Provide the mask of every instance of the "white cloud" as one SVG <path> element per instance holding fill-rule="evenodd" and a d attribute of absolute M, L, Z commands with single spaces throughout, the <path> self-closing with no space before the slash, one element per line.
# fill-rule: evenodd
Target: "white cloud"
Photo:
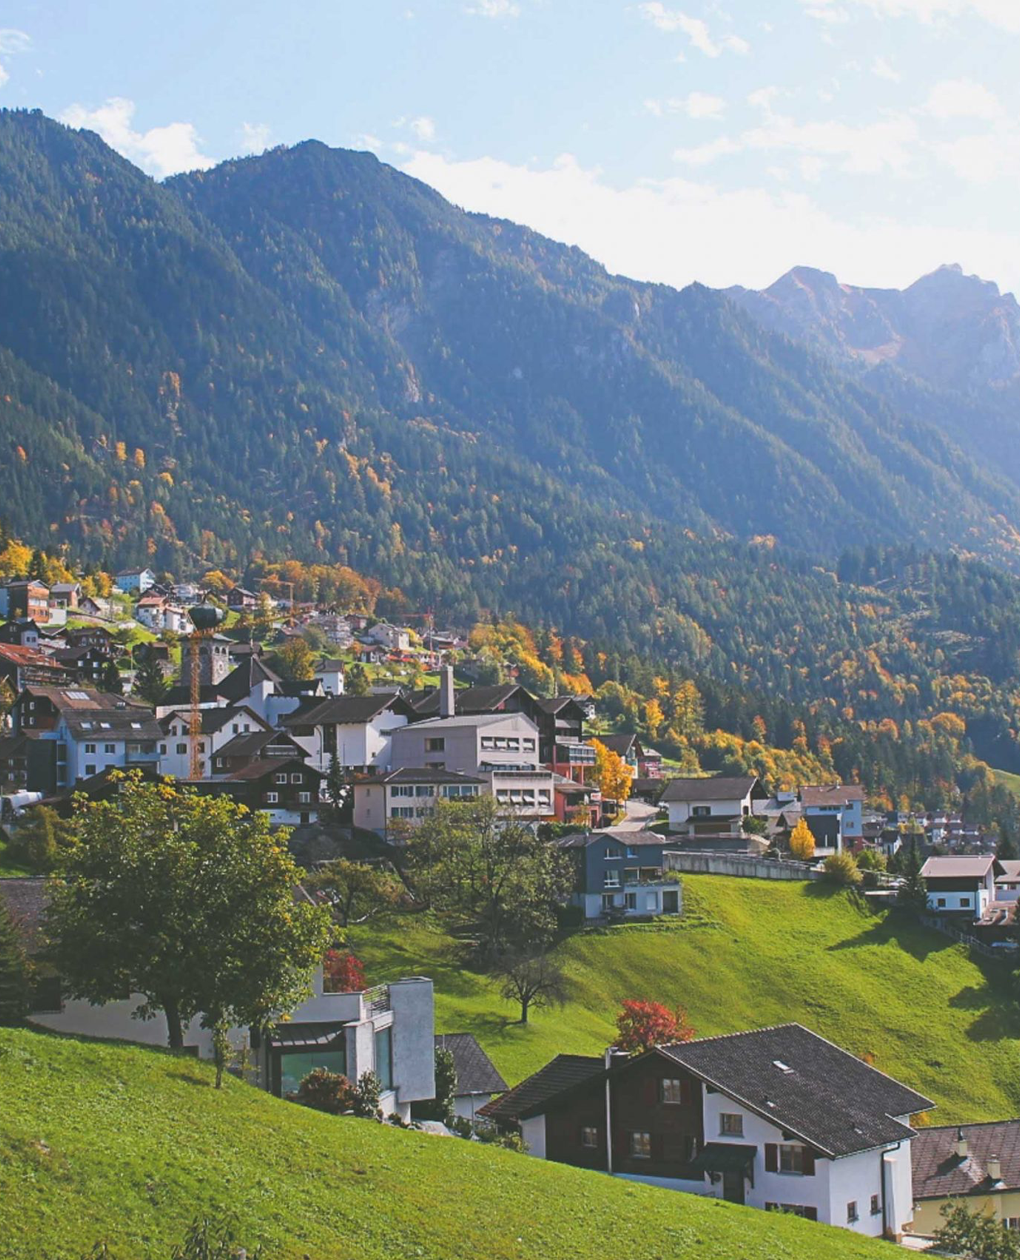
<path fill-rule="evenodd" d="M 271 128 L 266 124 L 255 124 L 247 122 L 243 122 L 240 129 L 241 152 L 248 154 L 258 154 L 263 152 L 268 148 L 271 135 Z"/>
<path fill-rule="evenodd" d="M 969 118 L 992 120 L 1002 116 L 1002 107 L 995 95 L 982 84 L 966 79 L 943 81 L 933 86 L 923 111 L 938 119 Z"/>
<path fill-rule="evenodd" d="M 672 156 L 675 161 L 692 166 L 704 166 L 720 158 L 743 151 L 743 144 L 729 137 L 720 137 L 719 139 L 689 148 L 679 148 L 674 151 Z"/>
<path fill-rule="evenodd" d="M 92 111 L 79 104 L 72 105 L 59 115 L 60 121 L 72 127 L 94 130 L 114 149 L 149 173 L 158 178 L 193 169 L 207 169 L 214 165 L 214 160 L 200 152 L 197 131 L 191 123 L 175 122 L 140 133 L 131 126 L 136 106 L 132 100 L 114 97 Z"/>
<path fill-rule="evenodd" d="M 689 118 L 698 120 L 705 119 L 713 120 L 722 118 L 726 104 L 725 99 L 714 95 L 693 91 L 685 97 L 680 98 L 674 97 L 660 101 L 646 100 L 644 104 L 647 111 L 658 117 L 668 114 L 684 114 Z"/>
<path fill-rule="evenodd" d="M 704 20 L 692 17 L 679 10 L 668 9 L 658 0 L 648 0 L 638 6 L 639 12 L 659 30 L 668 33 L 680 32 L 686 35 L 694 48 L 712 58 L 719 57 L 724 50 L 746 55 L 750 50 L 750 44 L 741 37 L 730 34 L 717 41 L 712 38 L 708 25 Z"/>
<path fill-rule="evenodd" d="M 857 174 L 874 174 L 886 171 L 905 173 L 912 164 L 912 149 L 919 136 L 916 121 L 904 115 L 894 115 L 876 123 L 853 125 L 835 121 L 827 121 L 799 124 L 789 117 L 772 116 L 760 126 L 743 133 L 742 140 L 744 147 L 763 151 L 790 150 L 801 154 L 841 159 L 841 170 Z"/>
<path fill-rule="evenodd" d="M 410 120 L 408 126 L 416 138 L 422 142 L 431 142 L 435 137 L 436 130 L 434 119 L 423 115 Z"/>
<path fill-rule="evenodd" d="M 989 183 L 998 178 L 1015 175 L 1020 157 L 1015 140 L 1011 146 L 1005 145 L 1001 136 L 995 133 L 966 136 L 950 142 L 943 142 L 932 145 L 932 152 L 960 178 L 972 183 Z"/>
<path fill-rule="evenodd" d="M 480 16 L 492 19 L 515 18 L 520 15 L 519 5 L 510 0 L 475 0 L 475 2 L 466 6 L 464 11 L 471 15 Z"/>
<path fill-rule="evenodd" d="M 887 59 L 877 55 L 874 60 L 871 67 L 873 75 L 881 79 L 891 82 L 900 82 L 901 76 Z"/>
<path fill-rule="evenodd" d="M 31 45 L 30 37 L 23 31 L 13 28 L 0 28 L 0 55 L 9 56 L 27 52 Z M 9 71 L 4 64 L 0 63 L 0 87 L 4 86 L 10 79 Z"/>
<path fill-rule="evenodd" d="M 31 40 L 28 34 L 20 30 L 12 28 L 0 28 L 0 54 L 10 55 L 27 52 L 31 45 Z"/>
<path fill-rule="evenodd" d="M 807 16 L 829 25 L 835 25 L 850 22 L 850 12 L 837 4 L 828 5 L 827 0 L 821 0 L 821 4 L 809 4 L 805 10 Z"/>
<path fill-rule="evenodd" d="M 880 17 L 911 17 L 928 24 L 955 17 L 977 17 L 1009 32 L 1020 33 L 1020 4 L 1015 0 L 844 0 L 844 2 L 867 8 Z M 839 0 L 800 0 L 808 15 L 823 21 L 843 20 L 830 16 L 835 12 L 846 12 Z"/>
<path fill-rule="evenodd" d="M 968 228 L 938 228 L 927 222 L 896 222 L 876 217 L 852 222 L 836 218 L 803 193 L 750 187 L 730 191 L 685 179 L 639 182 L 623 188 L 611 187 L 597 170 L 585 169 L 569 154 L 543 169 L 512 165 L 489 157 L 457 163 L 433 153 L 417 153 L 403 168 L 466 208 L 509 218 L 590 253 L 613 271 L 646 280 L 683 285 L 695 280 L 720 287 L 735 283 L 764 287 L 795 264 L 821 266 L 853 284 L 903 286 L 948 260 L 959 260 L 967 270 L 993 278 L 1011 288 L 1020 288 L 1020 259 L 1012 236 Z"/>

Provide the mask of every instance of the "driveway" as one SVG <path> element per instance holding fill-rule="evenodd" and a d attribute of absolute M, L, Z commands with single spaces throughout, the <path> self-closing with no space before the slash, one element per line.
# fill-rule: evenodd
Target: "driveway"
<path fill-rule="evenodd" d="M 637 831 L 645 829 L 648 825 L 656 820 L 658 811 L 656 806 L 637 800 L 628 800 L 625 804 L 625 818 L 613 826 L 613 831 Z"/>

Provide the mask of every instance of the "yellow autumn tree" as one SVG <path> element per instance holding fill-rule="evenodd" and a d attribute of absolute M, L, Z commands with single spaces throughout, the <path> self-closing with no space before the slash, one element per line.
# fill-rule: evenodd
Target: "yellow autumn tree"
<path fill-rule="evenodd" d="M 797 823 L 791 835 L 790 842 L 790 850 L 793 857 L 803 861 L 807 861 L 813 858 L 815 853 L 815 845 L 813 836 L 805 820 L 801 818 Z"/>
<path fill-rule="evenodd" d="M 629 798 L 631 787 L 631 772 L 623 758 L 597 739 L 592 742 L 595 750 L 595 779 L 604 798 L 614 800 L 622 804 Z"/>

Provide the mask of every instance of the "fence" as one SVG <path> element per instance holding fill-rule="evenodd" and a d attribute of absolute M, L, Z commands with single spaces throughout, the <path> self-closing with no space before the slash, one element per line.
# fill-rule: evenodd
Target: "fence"
<path fill-rule="evenodd" d="M 940 932 L 966 945 L 971 949 L 981 955 L 1002 961 L 1015 961 L 1015 951 L 994 948 L 953 926 L 944 919 L 936 916 L 920 915 L 919 919 L 923 924 Z"/>
<path fill-rule="evenodd" d="M 705 851 L 687 850 L 678 851 L 668 850 L 663 854 L 664 868 L 681 872 L 715 874 L 736 877 L 786 881 L 814 881 L 822 878 L 822 872 L 803 862 L 787 860 L 767 859 L 751 855 Z"/>

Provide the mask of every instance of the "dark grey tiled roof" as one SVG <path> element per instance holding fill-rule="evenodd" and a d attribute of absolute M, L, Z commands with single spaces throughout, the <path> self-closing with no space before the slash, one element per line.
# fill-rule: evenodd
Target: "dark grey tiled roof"
<path fill-rule="evenodd" d="M 435 1047 L 449 1050 L 453 1057 L 457 1076 L 456 1095 L 481 1094 L 490 1095 L 507 1091 L 507 1085 L 473 1035 L 468 1033 L 435 1035 Z"/>
<path fill-rule="evenodd" d="M 778 1026 L 658 1048 L 658 1052 L 687 1068 L 707 1082 L 774 1124 L 793 1133 L 828 1156 L 839 1157 L 912 1136 L 912 1129 L 895 1118 L 931 1108 L 934 1103 L 797 1023 Z"/>
<path fill-rule="evenodd" d="M 1020 1119 L 1012 1119 L 987 1123 L 919 1129 L 912 1145 L 913 1196 L 915 1200 L 976 1194 L 987 1195 L 994 1183 L 987 1173 L 987 1162 L 990 1157 L 998 1157 L 1000 1162 L 1000 1189 L 1020 1190 Z M 955 1154 L 955 1144 L 960 1131 L 967 1140 L 969 1153 L 963 1159 Z"/>
<path fill-rule="evenodd" d="M 623 757 L 629 755 L 637 739 L 635 734 L 607 734 L 593 737 L 611 751 Z"/>
<path fill-rule="evenodd" d="M 643 830 L 604 830 L 585 833 L 572 833 L 559 838 L 553 842 L 561 848 L 585 848 L 601 839 L 609 839 L 622 846 L 660 848 L 676 844 L 676 837 L 665 836 L 657 833 Z"/>
<path fill-rule="evenodd" d="M 473 686 L 455 691 L 455 711 L 457 715 L 486 713 L 496 711 L 508 700 L 524 689 L 515 683 L 489 686 Z M 411 702 L 417 714 L 424 717 L 439 715 L 440 690 L 438 688 L 414 693 L 411 698 Z"/>
<path fill-rule="evenodd" d="M 603 1058 L 564 1054 L 558 1056 L 540 1070 L 500 1097 L 480 1108 L 478 1114 L 494 1120 L 515 1121 L 527 1111 L 533 1111 L 562 1092 L 601 1075 L 604 1069 Z"/>
<path fill-rule="evenodd" d="M 407 715 L 412 711 L 396 691 L 365 696 L 346 695 L 332 698 L 310 698 L 282 719 L 283 726 L 330 724 L 360 724 L 370 721 L 384 711 L 392 709 L 395 713 Z"/>
<path fill-rule="evenodd" d="M 660 799 L 660 803 L 722 800 L 742 800 L 758 781 L 754 776 L 729 777 L 725 776 L 712 776 L 705 778 L 674 778 L 669 780 Z"/>

